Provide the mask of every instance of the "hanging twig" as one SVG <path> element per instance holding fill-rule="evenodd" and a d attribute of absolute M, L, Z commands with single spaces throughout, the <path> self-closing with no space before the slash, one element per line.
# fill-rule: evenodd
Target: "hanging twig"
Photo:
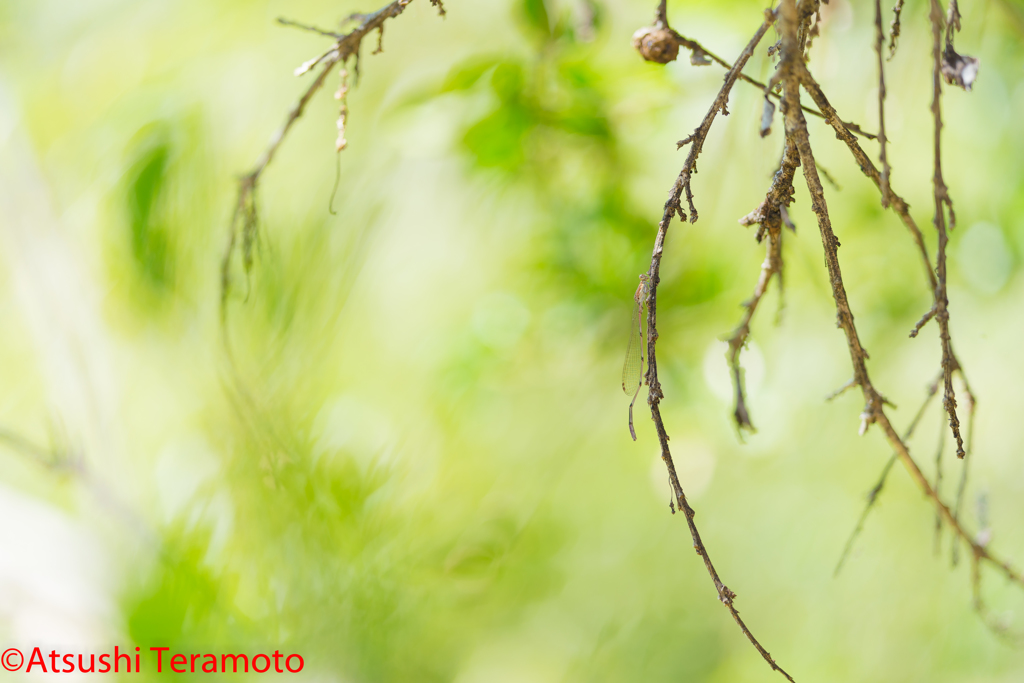
<path fill-rule="evenodd" d="M 283 25 L 295 27 L 335 39 L 334 43 L 328 50 L 297 68 L 296 74 L 301 75 L 318 66 L 322 67 L 316 78 L 289 111 L 284 123 L 274 134 L 253 168 L 239 180 L 239 188 L 226 246 L 221 264 L 221 296 L 222 320 L 231 284 L 231 260 L 241 241 L 244 268 L 247 273 L 252 266 L 252 248 L 258 237 L 255 196 L 259 180 L 294 125 L 303 114 L 314 94 L 320 89 L 335 66 L 355 56 L 358 71 L 358 55 L 363 39 L 374 31 L 380 31 L 382 36 L 385 22 L 402 14 L 412 0 L 394 0 L 375 12 L 365 15 L 354 15 L 360 22 L 353 30 L 343 34 L 321 29 L 285 19 L 277 19 Z M 440 0 L 430 0 L 442 16 L 445 12 Z M 378 44 L 378 53 L 382 47 Z"/>
<path fill-rule="evenodd" d="M 662 63 L 675 60 L 680 46 L 691 52 L 691 64 L 698 66 L 710 64 L 712 61 L 727 69 L 731 69 L 731 64 L 711 51 L 695 40 L 682 35 L 669 25 L 666 12 L 666 2 L 662 0 L 656 12 L 654 27 L 641 29 L 634 35 L 634 45 L 646 60 Z M 767 92 L 766 96 L 778 100 L 780 95 L 765 84 L 741 72 L 738 77 L 745 82 Z M 862 129 L 859 125 L 851 122 L 843 124 L 855 134 L 870 139 L 876 139 L 875 135 Z M 648 35 L 658 42 L 652 51 L 648 51 L 648 46 L 644 45 L 641 39 Z M 821 112 L 808 107 L 802 107 L 806 113 L 819 118 L 825 118 Z"/>
<path fill-rule="evenodd" d="M 780 164 L 765 198 L 757 208 L 739 221 L 743 225 L 760 224 L 756 237 L 760 243 L 767 234 L 766 255 L 753 295 L 744 303 L 745 313 L 739 324 L 727 340 L 729 345 L 727 357 L 733 382 L 734 396 L 734 418 L 739 430 L 755 431 L 746 406 L 742 369 L 739 362 L 740 353 L 749 336 L 751 322 L 772 278 L 777 276 L 781 297 L 783 274 L 782 239 L 783 213 L 793 200 L 793 180 L 799 159 L 796 149 L 787 141 Z"/>
<path fill-rule="evenodd" d="M 740 222 L 748 225 L 759 222 L 758 242 L 767 234 L 766 257 L 752 297 L 746 302 L 744 315 L 729 339 L 728 356 L 736 400 L 734 414 L 739 428 L 753 430 L 745 400 L 739 356 L 750 335 L 750 324 L 772 278 L 782 272 L 781 231 L 785 208 L 791 199 L 793 174 L 797 165 L 802 166 L 822 240 L 838 323 L 845 335 L 854 375 L 844 389 L 859 386 L 865 399 L 861 415 L 861 434 L 874 424 L 882 429 L 895 452 L 869 496 L 868 503 L 843 551 L 837 571 L 845 560 L 896 459 L 900 460 L 913 479 L 935 506 L 938 530 L 946 522 L 954 532 L 954 551 L 962 541 L 970 548 L 975 568 L 983 562 L 994 566 L 1012 581 L 1024 587 L 1024 578 L 1005 561 L 987 551 L 987 539 L 971 537 L 958 518 L 966 480 L 962 477 L 954 512 L 939 495 L 941 469 L 933 486 L 910 454 L 907 443 L 941 381 L 944 404 L 961 458 L 964 454 L 951 378 L 959 372 L 973 409 L 973 397 L 953 349 L 949 333 L 945 259 L 948 239 L 945 211 L 949 210 L 949 229 L 956 223 L 950 199 L 940 173 L 940 76 L 969 90 L 978 61 L 952 52 L 952 25 L 947 32 L 946 51 L 940 51 L 941 14 L 933 8 L 934 50 L 935 176 L 936 226 L 941 240 L 934 270 L 922 233 L 909 211 L 909 206 L 892 188 L 885 127 L 884 36 L 880 1 L 876 0 L 874 48 L 878 65 L 880 171 L 863 150 L 851 125 L 843 122 L 806 68 L 806 47 L 817 26 L 818 0 L 784 0 L 776 16 L 771 15 L 737 61 L 731 66 L 696 42 L 677 34 L 668 24 L 665 1 L 659 4 L 655 25 L 663 42 L 669 33 L 674 39 L 669 49 L 641 43 L 641 54 L 656 54 L 662 62 L 673 60 L 680 46 L 690 50 L 692 64 L 716 62 L 729 68 L 725 83 L 700 125 L 679 146 L 692 145 L 665 207 L 655 243 L 647 305 L 650 313 L 648 385 L 651 410 L 679 508 L 686 512 L 697 551 L 702 554 L 723 603 L 731 605 L 733 595 L 725 588 L 707 557 L 676 476 L 659 407 L 663 395 L 657 378 L 656 339 L 656 302 L 660 261 L 668 226 L 674 215 L 694 223 L 698 218 L 690 185 L 704 142 L 718 112 L 724 112 L 733 83 L 742 79 L 763 89 L 766 101 L 761 126 L 762 135 L 768 134 L 775 109 L 769 98 L 781 96 L 786 135 L 784 158 L 764 203 Z M 816 160 L 812 151 L 804 112 L 822 117 L 848 146 L 862 172 L 879 188 L 883 207 L 891 208 L 906 226 L 917 246 L 934 299 L 932 310 L 925 314 L 911 336 L 934 317 L 939 325 L 942 350 L 942 371 L 903 438 L 896 433 L 885 411 L 886 400 L 871 382 L 866 363 L 868 355 L 858 335 L 838 259 L 839 242 L 833 230 Z M 741 74 L 752 48 L 775 17 L 781 18 L 781 42 L 768 51 L 780 53 L 783 61 L 767 85 Z M 897 1 L 890 39 L 890 58 L 899 36 L 902 1 Z M 800 90 L 805 88 L 819 109 L 808 109 L 800 102 Z M 741 627 L 768 662 L 775 664 L 740 621 Z M 960 19 L 954 0 L 949 11 L 951 25 Z M 780 203 L 779 188 L 787 190 Z M 687 211 L 680 204 L 685 194 Z"/>
<path fill-rule="evenodd" d="M 941 130 L 943 126 L 941 107 L 943 13 L 937 0 L 931 0 L 931 17 L 933 38 L 933 90 L 932 111 L 934 118 L 934 171 L 933 175 L 934 221 L 938 235 L 938 246 L 936 260 L 935 318 L 939 327 L 942 352 L 941 366 L 944 372 L 943 385 L 943 404 L 949 418 L 949 425 L 956 441 L 958 459 L 964 457 L 963 441 L 960 432 L 960 425 L 956 410 L 957 405 L 952 382 L 953 373 L 959 368 L 952 351 L 950 335 L 946 275 L 946 255 L 948 236 L 946 210 L 949 212 L 949 229 L 955 227 L 955 213 L 942 175 L 941 154 Z"/>
<path fill-rule="evenodd" d="M 874 506 L 892 468 L 898 457 L 894 452 L 884 467 L 876 484 L 867 495 L 867 502 L 852 532 L 849 536 L 835 568 L 833 576 L 838 576 L 856 540 L 862 531 L 867 517 Z M 903 441 L 908 442 L 923 416 L 927 407 L 938 390 L 938 385 L 942 375 L 930 385 L 925 398 L 910 424 L 904 433 Z"/>
<path fill-rule="evenodd" d="M 965 456 L 962 463 L 956 499 L 954 506 L 954 516 L 959 520 L 967 482 L 969 465 L 973 450 L 973 442 L 975 431 L 974 423 L 976 411 L 976 404 L 975 399 L 961 372 L 961 378 L 964 383 L 964 392 L 967 405 L 967 435 L 965 443 Z M 959 544 L 954 542 L 952 548 L 952 565 L 957 566 L 959 558 Z"/>
<path fill-rule="evenodd" d="M 668 443 L 669 439 L 660 411 L 659 403 L 664 396 L 659 382 L 656 349 L 658 336 L 657 323 L 657 297 L 661 259 L 668 229 L 674 216 L 685 218 L 680 201 L 685 190 L 691 209 L 691 222 L 697 219 L 696 211 L 692 209 L 692 196 L 689 190 L 689 180 L 695 169 L 695 162 L 716 115 L 724 105 L 744 66 L 753 53 L 754 49 L 775 20 L 775 13 L 768 11 L 765 20 L 727 73 L 724 83 L 703 121 L 691 137 L 693 144 L 683 168 L 672 187 L 659 224 L 648 275 L 648 367 L 646 377 L 649 388 L 648 401 L 660 444 L 662 458 L 666 466 L 676 505 L 685 515 L 696 552 L 703 558 L 706 568 L 714 584 L 720 600 L 727 608 L 747 638 L 770 666 L 791 681 L 793 680 L 774 660 L 764 647 L 759 643 L 741 618 L 734 604 L 736 594 L 724 584 L 713 564 L 694 521 L 695 512 L 689 504 L 678 478 Z"/>
<path fill-rule="evenodd" d="M 935 476 L 934 489 L 937 495 L 941 495 L 941 486 L 943 478 L 942 461 L 942 455 L 945 445 L 945 429 L 941 427 L 937 443 L 935 459 Z M 941 549 L 942 515 L 936 510 L 934 528 L 934 551 L 937 556 Z"/>
<path fill-rule="evenodd" d="M 900 218 L 911 234 L 920 254 L 934 299 L 932 306 L 911 332 L 911 337 L 916 336 L 922 327 L 936 315 L 939 309 L 938 302 L 940 295 L 944 296 L 945 288 L 939 286 L 938 268 L 933 270 L 931 260 L 922 233 L 909 211 L 909 205 L 892 188 L 890 182 L 889 191 L 889 206 Z M 856 138 L 845 129 L 836 112 L 811 74 L 806 72 L 803 78 L 803 85 L 812 98 L 825 115 L 825 119 L 836 131 L 838 138 L 846 143 L 861 170 L 881 191 L 882 185 L 881 174 L 860 146 Z M 966 376 L 953 348 L 948 327 L 948 310 L 945 319 L 940 325 L 940 340 L 942 347 L 943 360 L 942 364 L 944 388 L 947 368 L 959 375 L 964 383 L 966 393 L 970 392 Z M 942 270 L 944 278 L 945 272 L 944 266 Z M 959 433 L 958 425 L 955 434 Z"/>
<path fill-rule="evenodd" d="M 838 242 L 833 231 L 822 186 L 815 167 L 805 120 L 798 106 L 799 90 L 791 77 L 785 80 L 785 92 L 787 132 L 793 132 L 801 158 L 801 164 L 811 197 L 811 208 L 817 217 L 834 299 L 836 304 L 838 322 L 846 337 L 854 372 L 854 380 L 861 388 L 865 398 L 865 408 L 862 414 L 862 425 L 878 424 L 914 481 L 922 491 L 933 503 L 945 522 L 949 524 L 959 538 L 969 546 L 978 560 L 989 563 L 1013 582 L 1024 588 L 1024 577 L 1006 561 L 996 556 L 969 534 L 951 510 L 937 494 L 911 455 L 908 447 L 895 430 L 885 412 L 882 397 L 872 383 L 866 367 L 867 355 L 860 342 L 848 301 L 838 259 Z M 795 41 L 795 0 L 783 0 L 781 13 L 784 44 Z M 794 67 L 798 74 L 797 80 L 809 87 L 813 80 L 802 63 L 796 62 Z"/>
<path fill-rule="evenodd" d="M 877 54 L 878 72 L 878 101 L 879 123 L 878 141 L 880 148 L 880 161 L 882 168 L 880 179 L 882 197 L 881 201 L 883 209 L 889 207 L 889 187 L 890 169 L 887 158 L 887 140 L 885 132 L 885 116 L 884 103 L 886 96 L 886 86 L 885 82 L 883 50 L 884 36 L 882 25 L 882 19 L 881 0 L 875 0 L 875 14 L 876 36 L 875 49 Z"/>
<path fill-rule="evenodd" d="M 727 341 L 728 345 L 727 357 L 732 377 L 734 392 L 734 418 L 739 429 L 752 432 L 756 431 L 750 420 L 745 401 L 744 381 L 739 359 L 740 353 L 746 342 L 750 332 L 750 324 L 756 310 L 765 293 L 772 278 L 776 276 L 781 280 L 783 264 L 782 259 L 782 240 L 781 219 L 777 224 L 765 230 L 768 236 L 766 247 L 766 255 L 761 267 L 760 275 L 751 298 L 744 302 L 745 313 L 739 324 Z"/>
<path fill-rule="evenodd" d="M 889 57 L 890 61 L 895 55 L 901 30 L 901 14 L 905 0 L 897 0 L 895 5 L 892 10 L 894 16 L 890 25 Z"/>

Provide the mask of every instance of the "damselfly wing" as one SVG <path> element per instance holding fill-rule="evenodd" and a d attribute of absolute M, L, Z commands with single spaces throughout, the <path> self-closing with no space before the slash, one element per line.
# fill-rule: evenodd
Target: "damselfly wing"
<path fill-rule="evenodd" d="M 630 336 L 622 372 L 622 387 L 625 394 L 633 396 L 629 408 L 629 429 L 634 442 L 636 438 L 632 416 L 633 406 L 643 384 L 644 358 L 646 339 L 644 320 L 644 310 L 647 293 L 647 279 L 646 275 L 641 275 L 639 284 L 635 294 L 630 324 Z"/>

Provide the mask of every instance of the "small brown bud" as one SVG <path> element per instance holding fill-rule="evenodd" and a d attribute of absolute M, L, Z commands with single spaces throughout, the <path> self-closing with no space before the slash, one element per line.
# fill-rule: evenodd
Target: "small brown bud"
<path fill-rule="evenodd" d="M 667 28 L 643 27 L 635 32 L 632 39 L 632 44 L 646 61 L 651 61 L 662 64 L 666 64 L 676 59 L 679 51 L 679 44 L 673 32 Z"/>

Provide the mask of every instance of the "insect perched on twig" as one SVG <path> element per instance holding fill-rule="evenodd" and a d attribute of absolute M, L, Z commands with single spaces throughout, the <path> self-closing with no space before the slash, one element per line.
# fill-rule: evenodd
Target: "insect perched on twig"
<path fill-rule="evenodd" d="M 644 366 L 644 346 L 647 340 L 646 328 L 644 324 L 644 312 L 648 290 L 648 278 L 647 274 L 641 274 L 639 283 L 634 296 L 634 307 L 630 323 L 630 336 L 622 372 L 622 387 L 625 395 L 633 395 L 629 408 L 629 430 L 633 440 L 637 441 L 633 421 L 633 408 L 635 401 L 644 382 L 643 372 Z"/>

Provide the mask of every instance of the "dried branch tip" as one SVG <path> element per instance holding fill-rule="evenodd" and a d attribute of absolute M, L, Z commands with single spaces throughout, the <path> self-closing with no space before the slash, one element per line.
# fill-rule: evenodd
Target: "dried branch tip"
<path fill-rule="evenodd" d="M 340 101 L 339 114 L 336 122 L 338 133 L 336 140 L 336 151 L 339 152 L 347 147 L 347 140 L 345 136 L 347 115 L 348 115 L 347 96 L 349 90 L 348 81 L 348 73 L 347 69 L 343 69 L 340 73 L 340 82 L 338 90 L 334 93 L 334 98 Z"/>
<path fill-rule="evenodd" d="M 892 10 L 894 17 L 890 25 L 889 54 L 888 59 L 892 59 L 895 55 L 898 41 L 901 33 L 901 14 L 905 0 L 898 0 Z"/>
<path fill-rule="evenodd" d="M 958 86 L 967 91 L 971 91 L 973 83 L 977 76 L 981 59 L 957 53 L 948 42 L 942 56 L 941 72 L 946 83 Z"/>
<path fill-rule="evenodd" d="M 764 102 L 760 127 L 760 136 L 763 138 L 770 134 L 772 121 L 776 108 L 775 104 L 766 96 Z"/>

